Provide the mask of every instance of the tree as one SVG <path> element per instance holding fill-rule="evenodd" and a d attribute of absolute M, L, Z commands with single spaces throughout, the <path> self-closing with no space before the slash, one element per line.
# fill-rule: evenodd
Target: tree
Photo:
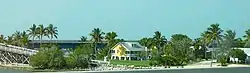
<path fill-rule="evenodd" d="M 221 39 L 222 41 L 222 35 L 223 37 L 222 33 L 223 31 L 219 26 L 219 24 L 211 24 L 213 25 L 209 25 L 211 26 L 207 28 L 208 37 L 211 38 L 212 43 L 217 45 L 217 48 L 219 46 Z"/>
<path fill-rule="evenodd" d="M 35 24 L 33 24 L 32 27 L 30 27 L 27 31 L 29 35 L 32 39 L 34 42 L 35 37 L 37 37 L 37 28 Z M 34 44 L 33 42 L 32 48 L 34 48 Z"/>
<path fill-rule="evenodd" d="M 39 52 L 36 54 L 31 56 L 30 59 L 30 65 L 35 68 L 44 69 L 48 68 L 48 64 L 50 60 L 49 61 L 49 56 L 50 56 L 45 49 L 39 49 Z"/>
<path fill-rule="evenodd" d="M 170 44 L 172 49 L 171 51 L 172 51 L 170 55 L 171 56 L 175 56 L 178 61 L 179 61 L 178 65 L 183 65 L 188 63 L 190 59 L 191 60 L 193 59 L 193 55 L 192 51 L 193 52 L 191 48 L 190 48 L 192 44 L 192 40 L 187 36 L 182 34 L 175 34 L 173 35 L 172 35 Z"/>
<path fill-rule="evenodd" d="M 13 39 L 13 36 L 7 36 L 7 38 L 6 43 L 9 44 L 13 45 L 13 41 L 12 43 Z"/>
<path fill-rule="evenodd" d="M 102 29 L 96 28 L 95 27 L 93 31 L 92 29 L 92 33 L 91 31 L 90 36 L 92 37 L 91 41 L 92 40 L 94 45 L 95 45 L 94 51 L 94 55 L 98 54 L 97 53 L 97 44 L 101 42 L 102 42 L 102 40 L 104 37 L 103 36 L 105 33 L 100 30 Z"/>
<path fill-rule="evenodd" d="M 247 56 L 247 55 L 243 50 L 239 49 L 231 49 L 230 52 L 230 56 L 234 58 L 238 58 L 240 61 L 244 62 L 246 60 Z"/>
<path fill-rule="evenodd" d="M 66 62 L 67 60 L 67 64 L 69 68 L 80 68 L 80 69 L 84 68 L 88 68 L 89 66 L 89 61 L 87 57 L 84 55 L 76 52 L 81 52 L 78 50 L 82 50 L 80 49 L 75 49 L 79 51 L 74 51 L 73 53 L 68 56 L 70 57 L 67 57 Z"/>
<path fill-rule="evenodd" d="M 87 41 L 87 37 L 83 36 L 82 35 L 80 39 L 82 43 L 83 42 L 86 42 Z"/>
<path fill-rule="evenodd" d="M 153 37 L 154 42 L 156 47 L 157 47 L 157 54 L 160 55 L 162 54 L 162 48 L 167 42 L 167 40 L 164 35 L 163 37 L 162 34 L 158 31 L 156 31 L 154 36 Z"/>
<path fill-rule="evenodd" d="M 146 47 L 150 49 L 154 46 L 154 42 L 153 38 L 143 38 L 139 40 L 139 42 L 141 45 Z"/>
<path fill-rule="evenodd" d="M 193 41 L 194 51 L 195 57 L 198 59 L 202 59 L 206 58 L 205 55 L 206 51 L 206 47 L 203 47 L 204 45 L 201 38 L 198 38 Z"/>
<path fill-rule="evenodd" d="M 249 29 L 244 32 L 247 33 L 243 36 L 245 39 L 245 43 L 246 41 L 245 46 L 246 47 L 250 47 L 250 29 Z"/>
<path fill-rule="evenodd" d="M 235 42 L 236 38 L 235 40 L 236 34 L 236 32 L 231 30 L 227 30 L 223 37 L 224 38 L 224 42 L 228 43 L 229 48 L 233 48 L 234 44 L 237 42 Z"/>
<path fill-rule="evenodd" d="M 142 59 L 148 57 L 146 55 L 146 51 L 142 51 L 137 53 L 137 57 L 139 57 L 141 61 L 144 60 Z"/>
<path fill-rule="evenodd" d="M 4 35 L 0 35 L 0 43 L 4 43 L 5 42 L 5 38 Z"/>
<path fill-rule="evenodd" d="M 219 24 L 215 23 L 217 24 L 211 24 L 210 27 L 207 28 L 208 38 L 210 38 L 211 39 L 213 48 L 212 53 L 212 61 L 215 55 L 216 57 L 216 54 L 214 52 L 215 44 L 217 48 L 218 46 L 219 48 L 220 42 L 222 39 L 222 35 L 223 37 L 222 33 L 223 31 L 219 26 Z M 212 67 L 212 63 L 211 61 L 211 65 Z"/>
<path fill-rule="evenodd" d="M 47 29 L 42 25 L 44 24 L 40 24 L 40 26 L 39 24 L 37 30 L 39 41 L 40 39 L 40 47 L 42 43 L 43 36 L 46 36 L 47 35 L 46 31 Z"/>
<path fill-rule="evenodd" d="M 20 41 L 21 37 L 21 32 L 20 31 L 16 31 L 13 35 L 12 33 L 13 39 L 12 43 L 13 41 L 13 45 L 17 46 L 21 46 L 20 42 L 21 44 L 21 39 Z"/>
<path fill-rule="evenodd" d="M 21 46 L 23 47 L 27 46 L 25 47 L 28 47 L 29 39 L 28 38 L 29 36 L 24 30 L 21 34 L 21 39 L 19 39 L 20 41 Z"/>
<path fill-rule="evenodd" d="M 108 32 L 105 37 L 105 38 L 108 42 L 108 46 L 111 48 L 112 47 L 117 43 L 115 37 L 116 39 L 117 35 L 116 32 Z"/>
<path fill-rule="evenodd" d="M 79 69 L 84 68 L 88 68 L 89 66 L 90 60 L 89 62 L 90 59 L 88 53 L 91 53 L 89 51 L 85 52 L 87 51 L 84 49 L 88 49 L 86 50 L 90 49 L 88 48 L 87 47 L 86 45 L 82 45 L 82 46 L 77 48 L 72 52 L 74 53 L 69 54 L 69 57 L 67 57 L 67 61 L 66 59 L 68 67 L 73 68 L 81 68 Z M 83 47 L 85 46 L 86 46 L 86 47 Z"/>
<path fill-rule="evenodd" d="M 51 41 L 54 37 L 57 39 L 58 32 L 57 27 L 54 27 L 53 24 L 49 24 L 49 26 L 45 28 L 48 30 L 46 31 L 48 38 L 50 38 Z"/>
<path fill-rule="evenodd" d="M 145 46 L 146 50 L 146 59 L 150 58 L 148 57 L 149 55 L 150 54 L 154 56 L 154 54 L 155 56 L 157 51 L 154 49 L 153 50 L 154 45 L 154 41 L 153 38 L 143 38 L 139 40 L 139 43 L 143 46 Z M 151 49 L 151 54 L 150 52 Z M 164 51 L 163 50 L 163 52 L 164 52 Z"/>
<path fill-rule="evenodd" d="M 238 47 L 243 48 L 245 44 L 243 40 L 240 38 L 238 38 L 234 40 L 235 42 L 235 43 L 233 47 Z"/>
<path fill-rule="evenodd" d="M 218 57 L 218 61 L 220 62 L 222 66 L 226 66 L 227 60 L 229 57 L 229 53 L 232 48 L 233 50 L 233 47 L 235 43 L 235 37 L 236 33 L 235 32 L 231 30 L 227 30 L 223 37 L 223 39 L 220 44 L 222 45 L 218 47 L 221 49 L 217 49 L 218 54 L 217 57 Z"/>
<path fill-rule="evenodd" d="M 89 58 L 94 59 L 93 57 L 93 53 L 94 49 L 91 49 L 94 47 L 90 44 L 82 44 L 78 46 L 77 45 L 76 49 L 81 49 L 85 50 L 83 51 L 80 50 L 80 53 L 84 54 L 85 56 Z"/>
<path fill-rule="evenodd" d="M 98 57 L 96 58 L 101 59 L 103 59 L 105 57 L 110 57 L 111 56 L 110 51 L 112 50 L 110 50 L 114 45 L 115 47 L 115 44 L 119 42 L 116 38 L 117 36 L 116 32 L 108 32 L 105 36 L 105 40 L 107 40 L 108 44 L 104 47 L 106 48 L 101 49 L 99 55 L 98 53 Z"/>
<path fill-rule="evenodd" d="M 235 38 L 236 34 L 235 31 L 229 30 L 227 30 L 223 37 L 223 38 L 219 51 L 222 55 L 225 54 L 223 55 L 228 55 L 228 54 L 230 50 L 231 49 L 232 49 L 235 43 Z"/>
<path fill-rule="evenodd" d="M 64 57 L 64 52 L 59 49 L 58 47 L 53 46 L 49 49 L 45 48 L 41 48 L 37 54 L 31 56 L 30 63 L 30 65 L 36 68 L 43 69 L 60 69 L 64 68 L 64 67 L 66 64 Z"/>
<path fill-rule="evenodd" d="M 57 47 L 55 48 L 52 47 L 51 50 L 50 48 L 48 52 L 50 56 L 49 58 L 50 62 L 49 60 L 48 67 L 51 69 L 60 69 L 65 68 L 63 67 L 67 64 L 66 63 L 64 56 L 64 52 Z"/>

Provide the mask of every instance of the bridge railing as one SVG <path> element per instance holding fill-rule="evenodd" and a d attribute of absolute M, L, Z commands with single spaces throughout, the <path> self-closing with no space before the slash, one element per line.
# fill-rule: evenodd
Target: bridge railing
<path fill-rule="evenodd" d="M 31 55 L 35 54 L 39 51 L 35 50 L 29 49 L 21 47 L 10 45 L 5 44 L 1 43 L 0 44 L 0 50 L 7 51 L 20 54 Z"/>

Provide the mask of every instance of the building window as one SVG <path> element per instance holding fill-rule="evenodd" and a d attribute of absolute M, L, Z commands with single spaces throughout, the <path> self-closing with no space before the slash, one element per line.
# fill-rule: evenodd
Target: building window
<path fill-rule="evenodd" d="M 131 51 L 131 54 L 135 54 L 135 51 Z"/>
<path fill-rule="evenodd" d="M 115 50 L 111 50 L 111 53 L 115 53 Z"/>
<path fill-rule="evenodd" d="M 142 48 L 136 44 L 132 44 L 132 47 L 137 48 Z"/>
<path fill-rule="evenodd" d="M 130 51 L 126 51 L 126 54 L 130 54 Z"/>

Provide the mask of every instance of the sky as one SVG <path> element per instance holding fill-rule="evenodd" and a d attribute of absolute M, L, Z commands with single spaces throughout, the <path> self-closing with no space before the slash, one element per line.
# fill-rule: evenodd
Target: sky
<path fill-rule="evenodd" d="M 105 32 L 109 32 L 113 31 L 117 33 L 119 38 L 130 40 L 136 40 L 140 39 L 144 37 L 152 37 L 155 31 L 160 31 L 165 37 L 170 38 L 174 34 L 184 34 L 188 35 L 192 39 L 200 37 L 201 32 L 205 31 L 211 24 L 219 23 L 221 28 L 225 30 L 231 29 L 236 31 L 237 37 L 241 37 L 245 34 L 245 30 L 250 29 L 250 0 L 0 0 L 0 34 L 10 35 L 16 31 L 20 31 L 27 30 L 33 24 L 43 24 L 46 26 L 49 24 L 53 24 L 58 27 L 59 32 L 58 39 L 63 40 L 78 40 L 82 36 L 88 36 L 89 38 L 89 33 L 95 28 L 99 28 Z"/>

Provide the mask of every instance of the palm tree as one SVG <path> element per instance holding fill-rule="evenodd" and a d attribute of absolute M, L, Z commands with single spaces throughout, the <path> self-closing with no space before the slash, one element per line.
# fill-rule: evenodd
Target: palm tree
<path fill-rule="evenodd" d="M 97 44 L 101 42 L 102 42 L 102 40 L 104 37 L 103 36 L 105 33 L 100 30 L 102 29 L 96 28 L 95 27 L 93 31 L 92 29 L 92 33 L 91 31 L 90 36 L 92 37 L 91 41 L 92 39 L 94 46 L 95 44 L 94 55 L 96 55 L 97 51 Z"/>
<path fill-rule="evenodd" d="M 231 30 L 227 30 L 226 33 L 224 33 L 222 45 L 219 50 L 220 50 L 220 54 L 223 56 L 226 56 L 226 59 L 229 55 L 230 50 L 234 47 L 236 43 L 236 38 L 235 40 L 236 34 L 236 32 Z"/>
<path fill-rule="evenodd" d="M 21 46 L 21 39 L 20 41 L 21 37 L 21 32 L 20 31 L 16 31 L 13 35 L 12 33 L 13 39 L 13 45 L 17 46 Z"/>
<path fill-rule="evenodd" d="M 202 33 L 201 34 L 200 40 L 202 49 L 205 49 L 204 55 L 205 53 L 205 57 L 207 60 L 207 47 L 211 41 L 211 38 L 209 36 L 209 32 L 206 31 Z"/>
<path fill-rule="evenodd" d="M 28 38 L 29 36 L 24 30 L 21 34 L 21 39 L 19 39 L 20 41 L 21 46 L 23 47 L 28 46 L 29 41 Z"/>
<path fill-rule="evenodd" d="M 7 36 L 6 43 L 12 45 L 13 45 L 13 36 Z"/>
<path fill-rule="evenodd" d="M 248 29 L 248 30 L 244 32 L 246 33 L 243 37 L 246 39 L 245 42 L 246 40 L 245 47 L 250 47 L 250 29 Z"/>
<path fill-rule="evenodd" d="M 163 37 L 162 34 L 158 31 L 156 31 L 154 37 L 153 35 L 153 39 L 157 48 L 157 54 L 160 55 L 161 55 L 163 51 L 162 48 L 164 45 L 165 44 L 167 43 L 167 40 L 164 35 Z"/>
<path fill-rule="evenodd" d="M 37 31 L 38 33 L 36 25 L 34 24 L 33 23 L 32 27 L 30 27 L 27 31 L 29 35 L 32 39 L 33 41 L 35 40 L 35 36 L 36 38 L 38 34 Z M 33 43 L 32 48 L 34 48 L 34 42 Z"/>
<path fill-rule="evenodd" d="M 115 39 L 117 36 L 116 32 L 108 32 L 105 37 L 105 38 L 107 41 L 109 45 L 109 47 L 114 46 L 116 44 Z"/>
<path fill-rule="evenodd" d="M 0 43 L 4 43 L 5 38 L 4 35 L 0 35 Z"/>
<path fill-rule="evenodd" d="M 223 37 L 222 33 L 223 31 L 220 27 L 219 29 L 219 24 L 212 24 L 212 26 L 211 24 L 209 28 L 207 28 L 207 30 L 209 35 L 207 36 L 210 37 L 213 43 L 215 43 L 216 41 L 217 45 L 218 45 L 222 39 L 222 35 Z"/>
<path fill-rule="evenodd" d="M 53 24 L 49 24 L 49 26 L 45 29 L 47 29 L 46 33 L 47 33 L 48 38 L 50 38 L 51 42 L 54 37 L 57 39 L 58 32 L 57 27 L 54 27 Z"/>
<path fill-rule="evenodd" d="M 83 42 L 87 41 L 87 37 L 83 36 L 80 37 L 81 41 L 82 42 Z"/>
<path fill-rule="evenodd" d="M 102 54 L 103 52 L 106 59 L 109 55 L 110 57 L 110 52 L 111 52 L 110 48 L 111 48 L 119 41 L 115 38 L 119 35 L 116 34 L 116 32 L 108 32 L 105 36 L 106 41 L 107 39 L 108 44 L 106 48 L 102 50 L 104 51 L 102 52 Z"/>
<path fill-rule="evenodd" d="M 46 31 L 47 29 L 42 25 L 44 24 L 42 24 L 38 25 L 38 28 L 36 29 L 38 34 L 37 38 L 38 37 L 40 41 L 40 47 L 41 47 L 43 36 L 46 36 L 47 35 Z"/>
<path fill-rule="evenodd" d="M 235 40 L 236 34 L 236 32 L 231 30 L 227 30 L 223 37 L 224 38 L 224 42 L 227 43 L 227 44 L 229 48 L 233 48 L 233 47 L 236 42 L 235 43 L 236 38 Z"/>
<path fill-rule="evenodd" d="M 222 33 L 223 31 L 220 27 L 219 29 L 219 24 L 215 23 L 217 24 L 213 24 L 209 26 L 211 27 L 207 28 L 207 32 L 209 35 L 207 36 L 211 39 L 213 47 L 212 56 L 212 58 L 213 60 L 214 52 L 215 45 L 218 47 L 220 43 L 220 40 L 222 40 L 222 35 L 223 37 Z M 211 61 L 211 65 L 212 67 L 212 63 Z"/>

